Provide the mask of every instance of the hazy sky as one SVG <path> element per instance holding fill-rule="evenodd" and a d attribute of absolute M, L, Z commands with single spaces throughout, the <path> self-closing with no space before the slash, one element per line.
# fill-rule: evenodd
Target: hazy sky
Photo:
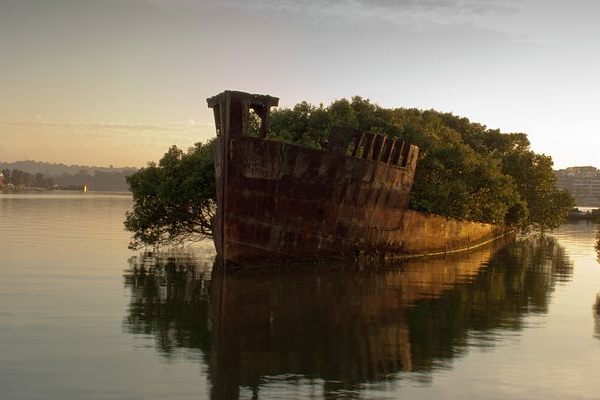
<path fill-rule="evenodd" d="M 218 1 L 188 0 L 0 0 L 0 161 L 26 159 L 95 165 L 142 166 L 148 160 L 158 160 L 171 143 L 184 147 L 214 135 L 213 121 L 204 99 L 227 88 L 279 96 L 284 107 L 302 100 L 327 103 L 336 98 L 360 95 L 387 107 L 414 107 L 447 111 L 507 132 L 528 132 L 534 150 L 551 155 L 557 168 L 573 165 L 600 165 L 598 128 L 600 83 L 600 1 L 387 0 L 294 0 L 228 0 Z"/>

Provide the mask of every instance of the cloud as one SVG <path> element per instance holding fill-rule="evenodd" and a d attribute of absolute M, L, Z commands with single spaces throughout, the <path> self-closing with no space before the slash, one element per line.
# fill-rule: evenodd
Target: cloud
<path fill-rule="evenodd" d="M 417 26 L 422 28 L 428 24 L 443 25 L 468 24 L 485 26 L 485 22 L 480 19 L 499 18 L 519 13 L 519 2 L 515 0 L 505 0 L 501 3 L 493 0 L 223 0 L 219 2 L 207 2 L 203 0 L 133 0 L 168 7 L 190 7 L 243 9 L 259 12 L 276 12 L 295 16 L 325 19 L 333 21 L 345 20 L 350 22 L 365 21 L 383 21 L 406 26 Z"/>
<path fill-rule="evenodd" d="M 517 12 L 516 7 L 485 0 L 402 0 L 398 1 L 386 0 L 369 1 L 365 0 L 344 0 L 340 1 L 330 0 L 309 1 L 305 0 L 285 0 L 281 1 L 263 0 L 256 0 L 246 3 L 248 7 L 265 10 L 274 9 L 285 12 L 300 14 L 309 14 L 313 17 L 329 18 L 334 17 L 356 21 L 365 20 L 385 21 L 396 24 L 422 27 L 428 24 L 445 25 L 466 24 L 477 24 L 478 18 L 511 14 Z"/>

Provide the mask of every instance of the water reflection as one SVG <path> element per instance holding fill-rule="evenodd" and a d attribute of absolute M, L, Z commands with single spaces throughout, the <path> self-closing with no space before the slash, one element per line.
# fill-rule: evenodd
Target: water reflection
<path fill-rule="evenodd" d="M 595 333 L 595 337 L 600 339 L 600 294 L 598 294 L 593 308 L 594 308 Z M 595 246 L 597 258 L 598 263 L 600 263 L 600 224 L 597 225 L 596 240 Z"/>
<path fill-rule="evenodd" d="M 600 294 L 598 294 L 593 308 L 595 325 L 595 337 L 600 339 Z"/>
<path fill-rule="evenodd" d="M 275 385 L 296 386 L 297 390 L 314 394 L 316 389 L 325 398 L 356 398 L 366 384 L 379 384 L 407 379 L 427 380 L 433 370 L 450 366 L 449 362 L 463 354 L 469 346 L 492 346 L 501 338 L 524 328 L 523 318 L 526 314 L 547 312 L 550 295 L 556 283 L 570 279 L 573 266 L 561 247 L 552 237 L 524 239 L 499 249 L 489 248 L 458 257 L 413 261 L 396 268 L 375 271 L 346 267 L 308 267 L 281 269 L 227 271 L 216 268 L 211 271 L 196 258 L 183 254 L 147 255 L 132 259 L 125 277 L 126 286 L 132 290 L 131 303 L 123 325 L 131 333 L 153 334 L 157 349 L 165 358 L 180 354 L 202 359 L 208 369 L 213 398 L 235 398 L 248 393 L 254 397 Z"/>
<path fill-rule="evenodd" d="M 597 259 L 600 264 L 600 224 L 598 224 L 596 236 L 596 242 L 595 246 L 597 258 Z"/>
<path fill-rule="evenodd" d="M 195 255 L 186 253 L 153 253 L 149 252 L 129 259 L 130 268 L 125 275 L 125 286 L 131 288 L 131 297 L 128 314 L 124 322 L 127 331 L 136 334 L 151 334 L 155 336 L 157 350 L 165 357 L 169 357 L 179 349 L 186 349 L 186 355 L 194 357 L 198 349 L 201 357 L 209 353 L 210 341 L 207 325 L 210 273 L 212 263 L 208 263 Z"/>

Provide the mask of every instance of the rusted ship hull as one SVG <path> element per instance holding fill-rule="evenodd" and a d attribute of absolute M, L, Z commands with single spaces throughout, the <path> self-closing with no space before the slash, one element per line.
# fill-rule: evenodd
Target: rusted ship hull
<path fill-rule="evenodd" d="M 288 260 L 314 258 L 330 258 L 351 259 L 363 256 L 395 257 L 428 252 L 455 250 L 460 247 L 468 247 L 502 234 L 498 228 L 484 224 L 458 225 L 451 221 L 422 217 L 407 209 L 418 155 L 418 147 L 382 135 L 345 128 L 336 129 L 331 132 L 327 150 L 320 150 L 264 138 L 268 128 L 268 108 L 278 103 L 276 98 L 237 92 L 226 92 L 207 100 L 214 110 L 218 136 L 215 148 L 217 207 L 213 233 L 217 253 L 223 259 L 243 265 L 259 265 Z M 254 109 L 262 120 L 258 138 L 248 135 L 246 124 L 248 111 Z M 424 237 L 421 243 L 408 236 L 413 231 Z"/>
<path fill-rule="evenodd" d="M 217 174 L 217 193 L 226 194 L 217 200 L 225 214 L 218 212 L 217 220 L 222 219 L 225 232 L 217 228 L 215 237 L 226 240 L 217 244 L 218 251 L 232 261 L 244 263 L 272 258 L 315 257 L 354 257 L 360 252 L 370 252 L 382 249 L 401 251 L 400 232 L 403 213 L 407 206 L 412 183 L 414 166 L 398 167 L 386 163 L 354 158 L 343 154 L 321 151 L 285 143 L 252 137 L 242 136 L 228 139 L 226 159 L 221 159 L 223 151 L 217 151 L 216 163 L 222 166 L 227 164 L 227 179 L 223 179 L 223 166 Z M 217 148 L 225 147 L 220 137 Z M 412 160 L 416 161 L 416 151 L 412 150 Z"/>

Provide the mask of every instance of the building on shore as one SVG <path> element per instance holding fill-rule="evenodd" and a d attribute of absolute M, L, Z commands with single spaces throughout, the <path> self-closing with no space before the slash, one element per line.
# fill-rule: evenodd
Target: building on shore
<path fill-rule="evenodd" d="M 557 178 L 557 186 L 562 189 L 565 189 L 571 193 L 575 199 L 577 206 L 590 207 L 600 207 L 600 170 L 592 166 L 581 166 L 577 167 L 569 167 L 554 172 Z"/>

